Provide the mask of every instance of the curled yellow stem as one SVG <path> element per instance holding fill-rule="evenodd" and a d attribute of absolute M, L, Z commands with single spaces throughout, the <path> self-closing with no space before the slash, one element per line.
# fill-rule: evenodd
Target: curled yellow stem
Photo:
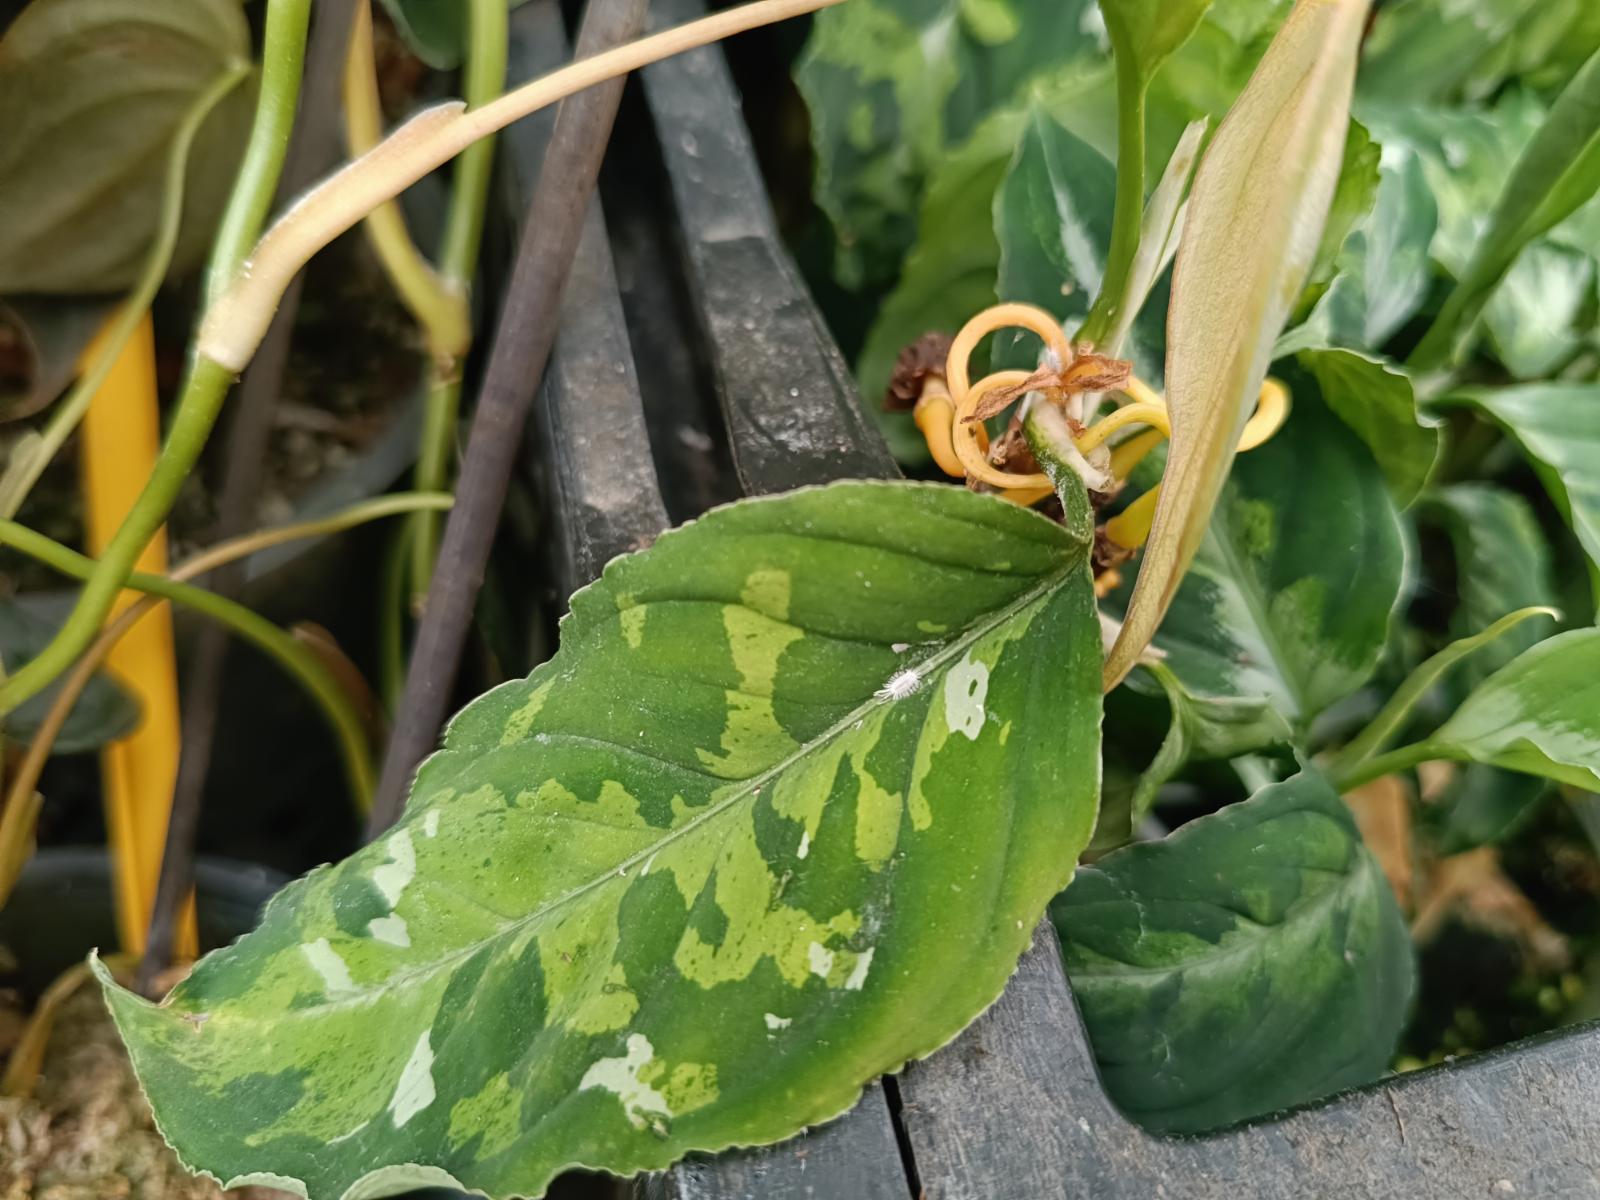
<path fill-rule="evenodd" d="M 1041 472 L 1023 473 L 1004 471 L 990 464 L 978 441 L 979 422 L 968 422 L 969 418 L 989 392 L 1002 387 L 1016 387 L 1030 378 L 1031 372 L 1020 370 L 1008 370 L 992 373 L 974 386 L 957 392 L 952 379 L 952 392 L 957 398 L 951 435 L 957 455 L 968 477 L 977 479 L 1003 489 L 1048 489 L 1052 486 L 1049 477 Z"/>
<path fill-rule="evenodd" d="M 1164 437 L 1170 437 L 1170 425 L 1167 411 L 1164 405 L 1135 402 L 1115 410 L 1092 425 L 1074 441 L 1079 452 L 1086 454 L 1102 445 L 1111 434 L 1131 424 L 1142 424 L 1150 426 Z"/>

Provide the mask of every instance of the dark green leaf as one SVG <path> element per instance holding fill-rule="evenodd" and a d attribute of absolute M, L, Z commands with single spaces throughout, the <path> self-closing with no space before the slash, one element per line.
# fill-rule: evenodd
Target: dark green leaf
<path fill-rule="evenodd" d="M 1280 356 L 1305 347 L 1336 346 L 1375 352 L 1424 306 L 1432 280 L 1429 249 L 1438 224 L 1437 208 L 1418 155 L 1404 145 L 1384 148 L 1374 209 L 1349 236 L 1335 261 L 1336 273 L 1305 322 L 1284 336 L 1276 350 Z"/>
<path fill-rule="evenodd" d="M 1308 276 L 1308 289 L 1320 293 L 1334 273 L 1336 262 L 1351 233 L 1373 210 L 1380 182 L 1379 159 L 1381 150 L 1361 123 L 1352 119 L 1345 142 L 1344 155 L 1337 184 L 1322 236 Z"/>
<path fill-rule="evenodd" d="M 460 65 L 467 39 L 468 4 L 463 0 L 382 0 L 385 9 L 409 47 L 423 62 L 437 69 L 451 69 Z M 508 0 L 508 7 L 514 8 L 526 0 Z"/>
<path fill-rule="evenodd" d="M 1437 321 L 1415 354 L 1425 365 L 1434 366 L 1448 361 L 1466 339 L 1489 297 L 1523 249 L 1594 198 L 1600 186 L 1600 50 L 1596 52 L 1564 90 L 1514 164 L 1472 256 Z"/>
<path fill-rule="evenodd" d="M 0 302 L 0 341 L 8 342 L 16 356 L 16 366 L 0 377 L 0 422 L 22 419 L 47 406 L 66 389 L 76 375 L 79 358 L 113 307 L 107 300 L 82 297 L 21 297 Z"/>
<path fill-rule="evenodd" d="M 1401 0 L 1380 7 L 1364 52 L 1359 86 L 1363 95 L 1392 102 L 1432 102 L 1452 99 L 1499 45 L 1510 39 L 1520 25 L 1551 5 L 1550 0 Z"/>
<path fill-rule="evenodd" d="M 1522 497 L 1490 483 L 1466 482 L 1435 490 L 1427 499 L 1426 512 L 1441 522 L 1455 550 L 1458 607 L 1451 625 L 1457 637 L 1470 636 L 1510 612 L 1537 606 L 1554 607 L 1556 593 L 1551 573 L 1550 552 L 1532 509 Z M 1535 618 L 1511 630 L 1471 658 L 1462 671 L 1472 683 L 1495 671 L 1553 631 L 1555 622 L 1548 618 Z"/>
<path fill-rule="evenodd" d="M 1245 801 L 1191 822 L 1161 842 L 1132 845 L 1080 870 L 1073 885 L 1051 905 L 1066 963 L 1107 1091 L 1123 1110 L 1150 1129 L 1185 1134 L 1227 1125 L 1379 1077 L 1394 1051 L 1412 993 L 1415 968 L 1408 932 L 1385 878 L 1365 849 L 1350 812 L 1319 775 L 1306 771 Z"/>
<path fill-rule="evenodd" d="M 1517 830 L 1551 791 L 1549 781 L 1537 777 L 1514 773 L 1476 763 L 1466 763 L 1446 789 L 1426 807 L 1434 826 L 1438 852 L 1442 855 L 1453 855 L 1501 841 Z"/>
<path fill-rule="evenodd" d="M 855 0 L 819 12 L 795 77 L 811 111 L 818 202 L 831 219 L 839 242 L 836 274 L 847 287 L 891 280 L 903 254 L 912 243 L 923 184 L 951 147 L 962 144 L 990 112 L 1024 95 L 1036 75 L 1100 56 L 1100 46 L 1087 31 L 1085 15 L 1093 12 L 1092 0 Z"/>
<path fill-rule="evenodd" d="M 1588 628 L 1556 635 L 1534 646 L 1480 684 L 1447 722 L 1426 741 L 1432 756 L 1474 761 L 1547 778 L 1590 791 L 1600 791 L 1600 629 Z"/>
<path fill-rule="evenodd" d="M 1315 378 L 1325 403 L 1366 444 L 1382 470 L 1397 504 L 1404 507 L 1410 504 L 1426 482 L 1439 452 L 1438 418 L 1419 412 L 1411 379 L 1388 362 L 1350 350 L 1322 348 L 1301 351 L 1297 359 Z"/>
<path fill-rule="evenodd" d="M 56 738 L 52 753 L 69 754 L 91 750 L 129 734 L 138 724 L 141 711 L 136 701 L 104 672 L 96 672 L 76 702 Z M 0 662 L 10 668 L 33 659 L 50 641 L 56 632 L 56 625 L 37 616 L 13 600 L 0 600 Z M 59 687 L 55 685 L 16 708 L 4 721 L 5 738 L 20 743 L 31 742 L 57 698 Z"/>
<path fill-rule="evenodd" d="M 1080 492 L 1067 528 L 999 500 L 945 485 L 846 483 L 727 506 L 608 566 L 600 582 L 575 594 L 555 659 L 473 703 L 450 724 L 444 750 L 422 766 L 400 825 L 367 849 L 280 892 L 255 934 L 203 960 L 161 1007 L 111 988 L 111 1005 L 162 1128 L 188 1163 L 229 1179 L 297 1179 L 315 1196 L 382 1195 L 424 1182 L 535 1196 L 568 1164 L 626 1173 L 662 1167 L 688 1151 L 774 1141 L 850 1107 L 867 1081 L 945 1043 L 1001 992 L 1050 897 L 1064 886 L 1093 826 L 1098 781 L 1101 647 L 1087 563 L 1090 517 Z"/>
<path fill-rule="evenodd" d="M 1130 676 L 1130 685 L 1142 689 L 1141 676 L 1148 676 L 1165 695 L 1171 711 L 1169 730 L 1158 752 L 1140 778 L 1130 804 L 1130 828 L 1138 825 L 1155 801 L 1159 789 L 1190 762 L 1231 758 L 1292 740 L 1292 730 L 1266 698 L 1204 696 L 1192 694 L 1164 663 L 1147 663 Z"/>
<path fill-rule="evenodd" d="M 1529 384 L 1505 389 L 1467 389 L 1445 397 L 1443 404 L 1471 404 L 1499 423 L 1524 450 L 1553 500 L 1571 526 L 1590 563 L 1592 577 L 1596 582 L 1596 601 L 1600 605 L 1600 384 L 1550 384 Z"/>
<path fill-rule="evenodd" d="M 160 211 L 166 148 L 194 100 L 231 64 L 250 57 L 249 33 L 239 0 L 35 0 L 13 22 L 0 44 L 0 180 L 0 292 L 108 292 L 131 286 L 147 254 Z M 225 98 L 201 127 L 191 159 L 174 272 L 199 262 L 229 191 L 252 100 L 242 89 Z"/>
<path fill-rule="evenodd" d="M 1266 700 L 1295 727 L 1304 729 L 1316 715 L 1362 686 L 1378 663 L 1407 570 L 1400 520 L 1370 453 L 1312 399 L 1298 401 L 1283 431 L 1263 446 L 1238 458 L 1204 541 L 1154 641 L 1170 668 L 1193 694 Z"/>

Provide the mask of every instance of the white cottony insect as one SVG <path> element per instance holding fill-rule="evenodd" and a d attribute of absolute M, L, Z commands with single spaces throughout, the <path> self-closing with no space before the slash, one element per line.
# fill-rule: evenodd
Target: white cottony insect
<path fill-rule="evenodd" d="M 922 677 L 918 669 L 906 668 L 895 672 L 875 694 L 876 698 L 884 700 L 896 700 L 908 697 L 916 693 L 922 685 Z"/>

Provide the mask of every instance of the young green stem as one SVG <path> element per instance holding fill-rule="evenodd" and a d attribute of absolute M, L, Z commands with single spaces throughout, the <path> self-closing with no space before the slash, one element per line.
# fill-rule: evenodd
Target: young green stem
<path fill-rule="evenodd" d="M 457 160 L 439 262 L 446 285 L 462 298 L 463 312 L 477 265 L 494 153 L 494 139 L 486 137 L 467 147 Z M 461 389 L 460 362 L 470 345 L 470 325 L 465 343 L 449 362 L 436 356 L 426 404 L 414 485 L 421 491 L 447 489 L 456 448 Z M 504 91 L 508 49 L 508 21 L 505 0 L 469 0 L 467 11 L 468 36 L 463 81 L 464 100 L 475 110 L 489 104 Z M 410 584 L 414 609 L 426 595 L 438 551 L 442 522 L 438 513 L 424 512 L 413 518 L 410 536 Z"/>
<path fill-rule="evenodd" d="M 135 329 L 147 311 L 169 267 L 179 231 L 189 155 L 195 135 L 215 106 L 250 73 L 250 65 L 242 62 L 227 67 L 192 103 L 175 131 L 167 159 L 158 229 L 135 285 L 112 319 L 112 328 L 101 344 L 99 355 L 53 412 L 39 440 L 9 466 L 0 482 L 0 518 L 13 517 L 40 476 L 82 420 L 90 404 Z"/>
<path fill-rule="evenodd" d="M 298 103 L 310 12 L 310 0 L 271 0 L 266 6 L 262 53 L 261 81 L 251 131 L 229 200 L 215 237 L 207 267 L 204 296 L 209 307 L 234 279 L 261 230 L 270 209 L 287 149 Z"/>
<path fill-rule="evenodd" d="M 268 530 L 222 543 L 187 561 L 169 577 L 134 572 L 126 586 L 185 605 L 211 617 L 279 662 L 308 692 L 329 719 L 343 753 L 351 785 L 363 811 L 369 806 L 373 783 L 372 766 L 362 718 L 318 655 L 293 637 L 243 605 L 182 582 L 221 565 L 288 541 L 325 536 L 383 517 L 451 506 L 449 495 L 402 493 L 359 504 L 326 517 Z M 68 575 L 88 579 L 95 570 L 95 561 L 9 520 L 0 520 L 0 544 L 9 545 Z"/>
<path fill-rule="evenodd" d="M 1128 301 L 1130 274 L 1139 247 L 1145 200 L 1145 104 L 1147 82 L 1133 56 L 1119 52 L 1115 56 L 1118 95 L 1116 189 L 1112 232 L 1106 267 L 1098 295 L 1078 334 L 1078 339 L 1099 347 L 1111 329 L 1118 326 L 1122 308 Z"/>
<path fill-rule="evenodd" d="M 1341 750 L 1329 768 L 1334 775 L 1349 773 L 1376 754 L 1401 729 L 1410 713 L 1421 699 L 1455 663 L 1494 641 L 1524 621 L 1539 616 L 1559 618 L 1558 610 L 1535 605 L 1515 611 L 1494 622 L 1476 635 L 1458 640 L 1424 661 L 1412 672 L 1364 729 Z"/>
<path fill-rule="evenodd" d="M 0 718 L 48 685 L 91 643 L 139 556 L 162 523 L 199 456 L 214 424 L 235 372 L 196 353 L 178 398 L 168 438 L 146 485 L 96 565 L 64 626 L 38 656 L 0 684 Z M 276 187 L 299 94 L 309 16 L 309 0 L 274 0 L 268 5 L 257 108 L 244 158 L 212 249 L 206 283 L 208 297 L 220 294 L 241 271 L 247 250 L 264 221 Z"/>
<path fill-rule="evenodd" d="M 1347 770 L 1329 774 L 1332 785 L 1342 795 L 1376 779 L 1409 769 L 1429 760 L 1460 758 L 1459 754 L 1449 747 L 1425 741 L 1407 745 L 1373 757 Z"/>

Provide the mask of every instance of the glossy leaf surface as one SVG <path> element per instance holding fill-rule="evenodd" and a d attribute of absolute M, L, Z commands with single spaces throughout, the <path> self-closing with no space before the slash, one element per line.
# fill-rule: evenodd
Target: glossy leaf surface
<path fill-rule="evenodd" d="M 1406 562 L 1400 520 L 1369 452 L 1312 400 L 1297 405 L 1281 434 L 1238 460 L 1195 560 L 1155 641 L 1167 664 L 1190 691 L 1203 696 L 1266 699 L 1296 729 L 1367 681 L 1380 659 L 1405 578 Z"/>
<path fill-rule="evenodd" d="M 1427 481 L 1439 452 L 1438 418 L 1419 410 L 1410 377 L 1387 362 L 1352 350 L 1314 349 L 1301 352 L 1299 362 L 1310 371 L 1317 382 L 1325 403 L 1367 446 L 1381 468 L 1396 502 L 1403 507 L 1409 505 Z"/>
<path fill-rule="evenodd" d="M 1467 389 L 1445 398 L 1445 404 L 1471 404 L 1500 424 L 1526 453 L 1551 497 L 1570 524 L 1590 562 L 1591 577 L 1600 580 L 1600 385 L 1551 383 L 1496 389 Z M 1595 594 L 1600 604 L 1600 587 Z"/>
<path fill-rule="evenodd" d="M 1465 759 L 1556 780 L 1590 791 L 1600 791 L 1600 630 L 1589 628 L 1556 635 L 1537 644 L 1481 683 L 1427 743 L 1439 756 Z"/>
<path fill-rule="evenodd" d="M 285 889 L 254 934 L 202 961 L 160 1008 L 113 988 L 110 1002 L 161 1125 L 187 1162 L 224 1177 L 302 1181 L 314 1196 L 375 1195 L 449 1181 L 497 1195 L 538 1195 L 558 1170 L 579 1162 L 624 1174 L 664 1166 L 688 1151 L 776 1140 L 847 1109 L 870 1078 L 941 1046 L 1000 993 L 1049 898 L 1064 886 L 1093 825 L 1098 778 L 1100 640 L 1087 566 L 1088 506 L 1080 502 L 1070 530 L 1000 501 L 942 485 L 848 483 L 725 507 L 608 566 L 600 582 L 575 594 L 555 659 L 465 708 L 419 776 L 400 825 L 370 847 Z"/>
<path fill-rule="evenodd" d="M 1161 842 L 1132 844 L 1079 871 L 1073 886 L 1051 905 L 1067 966 L 1108 1094 L 1133 1118 L 1162 1133 L 1186 1133 L 1226 1125 L 1377 1078 L 1387 1065 L 1406 1017 L 1415 971 L 1408 931 L 1383 875 L 1364 846 L 1349 810 L 1321 777 L 1308 771 L 1182 827 Z"/>

